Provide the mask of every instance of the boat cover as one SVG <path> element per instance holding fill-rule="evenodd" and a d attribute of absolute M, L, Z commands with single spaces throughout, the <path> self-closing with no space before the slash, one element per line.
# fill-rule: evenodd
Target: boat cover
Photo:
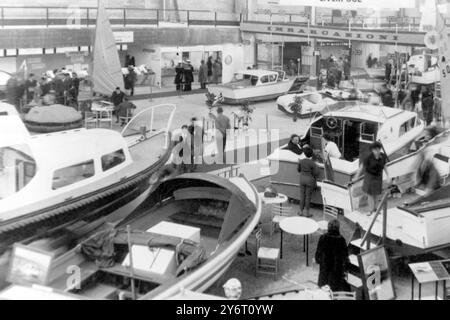
<path fill-rule="evenodd" d="M 32 108 L 25 116 L 25 122 L 31 122 L 43 124 L 61 124 L 68 123 L 77 122 L 82 120 L 82 115 L 72 107 L 68 107 L 63 105 L 56 104 L 49 106 L 37 106 Z"/>
<path fill-rule="evenodd" d="M 219 238 L 219 243 L 224 241 L 235 232 L 237 227 L 242 223 L 247 220 L 247 218 L 256 213 L 256 205 L 247 196 L 244 191 L 235 184 L 228 180 L 215 175 L 204 173 L 188 173 L 160 182 L 143 205 L 149 209 L 161 201 L 172 196 L 175 191 L 183 188 L 194 187 L 220 187 L 231 192 L 232 196 L 230 200 L 229 208 L 226 214 Z M 138 209 L 128 217 L 121 223 L 122 226 L 126 225 L 128 221 L 132 220 L 143 211 Z"/>
<path fill-rule="evenodd" d="M 178 276 L 196 267 L 206 261 L 206 250 L 197 243 L 187 240 L 169 236 L 156 234 L 148 232 L 133 230 L 130 235 L 130 241 L 132 245 L 145 245 L 151 248 L 163 248 L 175 250 L 178 264 L 176 274 Z M 95 261 L 98 266 L 105 268 L 112 267 L 117 263 L 116 256 L 115 245 L 128 245 L 128 238 L 127 231 L 123 229 L 105 230 L 92 238 L 81 244 L 81 252 L 88 260 Z"/>

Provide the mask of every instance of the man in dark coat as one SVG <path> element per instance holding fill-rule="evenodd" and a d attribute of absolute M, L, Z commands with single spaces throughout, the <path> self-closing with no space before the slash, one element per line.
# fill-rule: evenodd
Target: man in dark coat
<path fill-rule="evenodd" d="M 213 65 L 212 56 L 209 56 L 207 63 L 207 71 L 208 81 L 209 83 L 212 79 L 211 80 L 213 73 Z"/>
<path fill-rule="evenodd" d="M 192 89 L 192 83 L 194 80 L 193 71 L 194 69 L 189 60 L 187 60 L 184 68 L 185 80 L 185 86 L 184 91 L 191 91 Z"/>
<path fill-rule="evenodd" d="M 127 99 L 126 95 L 123 99 L 123 102 L 118 105 L 117 112 L 117 116 L 120 120 L 121 116 L 123 119 L 127 119 L 132 116 L 133 110 L 136 109 L 136 105 L 135 105 Z M 121 122 L 121 126 L 125 125 L 127 121 L 123 120 Z"/>
<path fill-rule="evenodd" d="M 198 80 L 200 84 L 201 89 L 206 89 L 206 84 L 208 81 L 208 70 L 207 65 L 206 65 L 204 60 L 202 60 L 199 69 L 199 73 Z"/>
<path fill-rule="evenodd" d="M 130 91 L 130 96 L 133 96 L 134 94 L 134 90 L 135 84 L 137 80 L 137 75 L 135 71 L 134 72 L 134 67 L 130 66 L 128 68 L 128 73 L 125 78 L 126 83 L 127 85 L 127 89 L 131 90 Z"/>
<path fill-rule="evenodd" d="M 434 110 L 434 101 L 433 94 L 428 90 L 426 90 L 422 95 L 422 109 L 424 120 L 426 121 L 426 125 L 429 126 L 433 120 Z"/>
<path fill-rule="evenodd" d="M 182 86 L 184 75 L 184 71 L 181 63 L 178 63 L 178 64 L 175 68 L 176 75 L 175 76 L 174 82 L 176 85 L 176 89 L 177 91 L 181 91 L 182 90 Z"/>
<path fill-rule="evenodd" d="M 328 232 L 320 237 L 317 247 L 315 258 L 316 261 L 320 266 L 318 282 L 318 286 L 321 287 L 328 285 L 332 291 L 350 291 L 350 287 L 345 279 L 345 273 L 349 264 L 348 251 L 346 240 L 340 234 L 339 230 L 340 226 L 339 221 L 335 219 L 328 223 Z"/>
<path fill-rule="evenodd" d="M 36 88 L 37 88 L 37 82 L 33 73 L 32 72 L 29 76 L 29 77 L 25 82 L 25 86 L 27 103 L 33 100 Z"/>

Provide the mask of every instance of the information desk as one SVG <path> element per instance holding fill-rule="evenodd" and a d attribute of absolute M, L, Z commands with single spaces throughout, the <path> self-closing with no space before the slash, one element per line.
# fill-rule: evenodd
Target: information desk
<path fill-rule="evenodd" d="M 448 270 L 450 266 L 450 260 L 437 260 L 433 261 L 408 264 L 412 272 L 411 293 L 411 299 L 414 300 L 414 283 L 416 278 L 419 287 L 418 296 L 419 300 L 422 298 L 421 295 L 422 284 L 430 283 L 435 282 L 435 300 L 439 299 L 438 298 L 438 290 L 439 282 L 443 282 L 443 300 L 447 299 L 446 298 L 446 281 L 450 280 L 450 276 Z"/>

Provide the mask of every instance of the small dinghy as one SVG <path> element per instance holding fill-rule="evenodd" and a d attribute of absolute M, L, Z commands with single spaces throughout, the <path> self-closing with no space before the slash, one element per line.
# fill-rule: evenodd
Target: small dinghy
<path fill-rule="evenodd" d="M 24 118 L 24 122 L 29 131 L 39 133 L 48 133 L 81 128 L 83 123 L 81 114 L 73 108 L 57 104 L 56 105 L 46 106 L 36 106 L 30 109 Z"/>
<path fill-rule="evenodd" d="M 100 227 L 101 231 L 93 232 L 88 237 L 81 230 L 92 229 L 92 224 L 66 226 L 44 236 L 33 238 L 16 245 L 10 263 L 10 272 L 8 279 L 15 284 L 39 284 L 54 292 L 63 292 L 82 299 L 167 299 L 187 290 L 202 292 L 214 283 L 228 268 L 247 239 L 258 223 L 261 213 L 261 200 L 255 187 L 243 177 L 223 178 L 208 174 L 193 173 L 183 175 L 160 182 L 141 206 L 131 214 L 116 221 L 108 220 Z M 80 277 L 74 281 L 71 274 L 66 273 L 67 267 L 82 270 Z M 42 256 L 50 257 L 48 263 L 42 263 Z"/>

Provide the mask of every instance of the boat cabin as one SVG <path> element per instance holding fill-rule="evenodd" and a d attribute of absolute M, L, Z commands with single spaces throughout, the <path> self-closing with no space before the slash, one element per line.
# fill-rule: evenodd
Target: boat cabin
<path fill-rule="evenodd" d="M 24 130 L 22 138 L 17 141 L 3 141 L 0 145 L 0 190 L 0 201 L 7 209 L 8 205 L 5 200 L 13 202 L 31 200 L 40 197 L 45 198 L 58 193 L 62 193 L 72 190 L 82 188 L 96 180 L 115 173 L 132 163 L 131 157 L 126 142 L 119 133 L 109 130 L 101 129 L 89 130 L 83 129 L 31 136 Z M 7 123 L 16 125 L 14 132 L 23 125 L 19 118 L 13 116 L 3 120 Z M 26 189 L 26 192 L 20 192 Z"/>
<path fill-rule="evenodd" d="M 249 87 L 254 86 L 259 86 L 268 85 L 287 80 L 286 75 L 284 71 L 278 71 L 256 70 L 246 70 L 246 71 L 235 73 L 233 80 L 229 83 L 235 86 Z"/>
<path fill-rule="evenodd" d="M 412 142 L 423 129 L 423 123 L 418 117 L 416 113 L 386 107 L 382 107 L 370 105 L 352 105 L 339 110 L 329 112 L 315 120 L 302 140 L 302 144 L 309 144 L 316 151 L 322 152 L 323 146 L 322 139 L 325 134 L 329 135 L 338 147 L 342 155 L 342 160 L 353 162 L 357 160 L 368 152 L 368 148 L 370 144 L 376 141 L 382 141 L 388 155 L 398 154 L 400 157 L 405 146 Z"/>

